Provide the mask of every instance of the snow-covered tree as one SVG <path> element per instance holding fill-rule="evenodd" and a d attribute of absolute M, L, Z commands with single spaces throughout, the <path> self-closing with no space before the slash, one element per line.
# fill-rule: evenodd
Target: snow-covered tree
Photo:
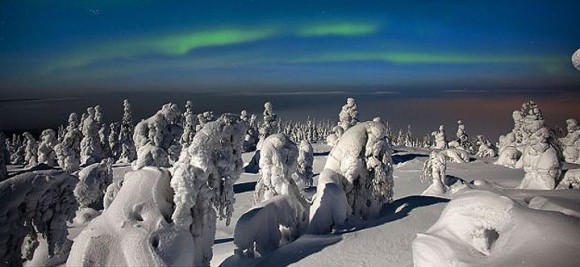
<path fill-rule="evenodd" d="M 130 102 L 126 98 L 123 103 L 124 114 L 122 119 L 121 126 L 119 134 L 119 144 L 121 151 L 117 162 L 122 163 L 130 163 L 134 161 L 137 157 L 137 153 L 135 145 L 133 139 L 133 130 L 134 132 L 132 117 L 132 111 Z"/>
<path fill-rule="evenodd" d="M 37 142 L 30 132 L 25 132 L 23 135 L 25 139 L 25 158 L 26 166 L 28 167 L 32 167 L 37 165 L 38 163 L 38 146 Z"/>
<path fill-rule="evenodd" d="M 8 145 L 6 141 L 6 137 L 2 131 L 0 131 L 0 182 L 4 180 L 8 177 L 8 174 L 6 166 L 10 161 L 10 155 L 8 149 Z"/>
<path fill-rule="evenodd" d="M 182 115 L 183 117 L 183 132 L 180 139 L 180 143 L 183 149 L 189 146 L 194 137 L 196 132 L 195 127 L 196 129 L 197 118 L 193 112 L 193 106 L 191 102 L 192 101 L 187 101 L 186 106 L 185 104 L 186 110 Z"/>
<path fill-rule="evenodd" d="M 479 146 L 476 155 L 477 156 L 485 158 L 492 158 L 496 156 L 496 152 L 493 147 L 493 146 L 490 141 L 485 138 L 481 135 L 478 135 L 476 145 L 478 145 Z"/>
<path fill-rule="evenodd" d="M 511 168 L 515 168 L 518 161 L 522 154 L 517 147 L 515 132 L 511 132 L 504 136 L 500 136 L 499 141 L 499 145 L 498 152 L 499 156 L 495 164 L 500 165 Z"/>
<path fill-rule="evenodd" d="M 285 194 L 290 194 L 294 191 L 298 192 L 298 188 L 291 175 L 296 171 L 297 164 L 298 150 L 297 146 L 284 134 L 272 134 L 263 141 L 261 150 L 259 163 L 260 169 L 260 176 L 256 185 L 254 196 L 254 203 L 259 203 L 267 200 L 275 196 Z"/>
<path fill-rule="evenodd" d="M 72 173 L 79 170 L 81 162 L 79 152 L 75 150 L 75 144 L 77 137 L 78 129 L 75 128 L 75 130 L 66 133 L 62 142 L 56 145 L 54 148 L 58 162 L 58 164 L 64 171 L 68 173 Z"/>
<path fill-rule="evenodd" d="M 12 140 L 13 142 L 12 146 L 13 152 L 10 153 L 10 163 L 16 165 L 20 165 L 25 164 L 25 150 L 26 144 L 21 135 L 15 135 Z"/>
<path fill-rule="evenodd" d="M 259 134 L 257 116 L 254 114 L 252 114 L 248 123 L 248 128 L 244 139 L 243 148 L 244 152 L 247 152 L 252 151 L 256 149 L 256 146 L 259 140 Z"/>
<path fill-rule="evenodd" d="M 549 142 L 550 134 L 548 129 L 544 127 L 536 131 L 532 136 L 528 136 L 526 140 L 528 144 L 522 155 L 521 160 L 525 174 L 524 178 L 517 188 L 522 189 L 530 189 L 551 190 L 555 189 L 557 179 L 558 179 L 561 173 L 561 163 L 559 160 L 556 148 Z"/>
<path fill-rule="evenodd" d="M 78 173 L 79 181 L 74 190 L 74 194 L 79 204 L 79 209 L 90 208 L 97 210 L 101 210 L 103 207 L 103 203 L 104 195 L 108 186 L 113 182 L 113 173 L 112 168 L 113 160 L 109 158 L 103 160 L 99 163 L 92 164 L 84 168 Z"/>
<path fill-rule="evenodd" d="M 73 218 L 78 205 L 73 194 L 73 189 L 77 181 L 76 177 L 55 170 L 45 171 L 27 172 L 13 177 L 4 181 L 0 182 L 0 202 L 4 204 L 0 212 L 0 265 L 11 266 L 20 266 L 24 264 L 34 266 L 56 266 L 65 262 L 72 242 L 67 239 L 68 231 L 66 222 Z"/>
<path fill-rule="evenodd" d="M 217 120 L 206 124 L 194 138 L 190 146 L 183 151 L 178 162 L 175 164 L 171 186 L 175 192 L 174 197 L 175 209 L 171 217 L 176 228 L 191 231 L 194 244 L 194 261 L 191 265 L 208 267 L 213 254 L 212 247 L 215 235 L 216 219 L 225 219 L 228 226 L 232 215 L 235 201 L 233 186 L 242 172 L 243 162 L 241 157 L 243 137 L 246 130 L 245 124 L 241 123 L 237 114 L 224 114 Z"/>
<path fill-rule="evenodd" d="M 342 106 L 341 110 L 339 114 L 339 121 L 338 125 L 342 127 L 344 131 L 348 130 L 351 127 L 358 123 L 358 116 L 357 105 L 354 98 L 349 97 L 346 101 L 346 104 Z"/>
<path fill-rule="evenodd" d="M 41 133 L 40 142 L 38 149 L 38 162 L 46 164 L 49 166 L 53 167 L 58 165 L 57 160 L 57 156 L 54 148 L 58 143 L 55 131 L 51 129 L 46 129 Z"/>
<path fill-rule="evenodd" d="M 82 129 L 83 138 L 81 141 L 81 157 L 80 157 L 82 165 L 89 165 L 98 162 L 104 158 L 100 141 L 99 132 L 98 134 L 99 127 L 96 120 L 96 113 L 94 107 L 87 108 L 87 114 L 88 114 L 83 122 Z"/>
<path fill-rule="evenodd" d="M 471 153 L 474 153 L 478 151 L 473 151 L 476 149 L 472 143 L 471 142 L 467 133 L 465 125 L 460 119 L 457 123 L 458 124 L 457 128 L 456 137 L 457 139 L 449 142 L 448 147 L 452 148 L 461 149 L 465 150 Z"/>
<path fill-rule="evenodd" d="M 293 176 L 294 179 L 299 188 L 309 187 L 313 185 L 313 163 L 314 159 L 313 154 L 313 148 L 311 144 L 306 140 L 302 140 L 298 148 L 297 168 L 296 172 Z"/>
<path fill-rule="evenodd" d="M 138 150 L 138 159 L 132 165 L 134 169 L 138 169 L 147 166 L 169 167 L 169 149 L 176 142 L 177 138 L 181 133 L 181 127 L 176 123 L 181 114 L 176 104 L 169 103 L 162 106 L 161 110 L 157 111 L 156 114 L 149 118 L 140 122 L 136 125 L 133 138 L 135 145 Z"/>
<path fill-rule="evenodd" d="M 378 121 L 370 121 L 355 125 L 343 134 L 338 143 L 332 150 L 318 181 L 316 196 L 310 209 L 310 233 L 322 233 L 330 231 L 333 225 L 341 225 L 348 216 L 353 216 L 366 219 L 377 215 L 382 205 L 392 201 L 393 193 L 393 175 L 392 160 L 389 151 L 389 145 L 386 140 L 386 129 L 384 124 Z"/>
<path fill-rule="evenodd" d="M 259 128 L 258 133 L 259 131 L 259 141 L 257 147 L 258 151 L 259 149 L 260 151 L 262 142 L 270 135 L 274 132 L 274 129 L 277 118 L 277 114 L 274 113 L 273 106 L 270 102 L 266 102 L 264 105 L 263 119 L 262 123 Z"/>
<path fill-rule="evenodd" d="M 75 113 L 71 113 L 68 119 L 68 123 L 65 136 L 68 135 L 72 140 L 71 148 L 76 151 L 79 155 L 79 159 L 80 157 L 80 144 L 82 139 L 81 124 L 80 126 L 78 115 Z"/>
<path fill-rule="evenodd" d="M 567 136 L 563 137 L 558 140 L 562 150 L 565 161 L 571 163 L 580 163 L 580 127 L 575 119 L 570 118 L 566 120 L 567 128 Z"/>
<path fill-rule="evenodd" d="M 445 156 L 440 153 L 436 151 L 432 151 L 430 155 L 428 160 L 424 163 L 421 175 L 421 181 L 431 181 L 431 185 L 421 194 L 425 195 L 434 195 L 436 196 L 445 193 L 448 189 L 449 185 L 446 178 L 446 161 Z"/>
<path fill-rule="evenodd" d="M 435 138 L 435 143 L 432 147 L 432 148 L 437 149 L 443 149 L 447 148 L 447 141 L 446 136 L 443 125 L 440 125 L 438 131 L 435 131 L 430 134 Z"/>
<path fill-rule="evenodd" d="M 333 133 L 327 136 L 326 141 L 327 144 L 334 147 L 337 144 L 344 132 L 344 128 L 338 125 L 332 129 L 332 131 Z"/>
<path fill-rule="evenodd" d="M 235 254 L 244 257 L 255 257 L 255 250 L 262 256 L 298 238 L 306 230 L 309 204 L 301 195 L 298 187 L 291 176 L 296 171 L 298 148 L 285 134 L 279 133 L 268 136 L 263 142 L 260 154 L 260 177 L 257 183 L 254 195 L 255 206 L 240 217 L 236 225 L 234 236 L 234 243 L 236 247 Z"/>
<path fill-rule="evenodd" d="M 110 157 L 116 160 L 119 158 L 121 151 L 121 147 L 120 149 L 118 130 L 119 132 L 119 124 L 114 122 L 109 125 L 109 134 L 107 138 L 108 140 L 109 149 L 110 153 Z"/>
<path fill-rule="evenodd" d="M 197 115 L 198 124 L 195 127 L 195 131 L 197 132 L 201 130 L 207 122 L 213 121 L 214 117 L 214 115 L 212 111 L 206 111 L 202 113 Z"/>

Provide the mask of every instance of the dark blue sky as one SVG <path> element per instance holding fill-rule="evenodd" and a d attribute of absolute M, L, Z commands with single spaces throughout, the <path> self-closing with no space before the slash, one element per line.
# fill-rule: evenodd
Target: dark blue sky
<path fill-rule="evenodd" d="M 225 91 L 308 90 L 390 90 L 406 92 L 419 92 L 427 90 L 547 90 L 572 91 L 580 89 L 580 72 L 573 67 L 570 60 L 572 53 L 580 47 L 580 1 L 348 1 L 341 0 L 321 1 L 230 0 L 224 1 L 109 0 L 1 0 L 0 8 L 0 98 L 43 95 L 82 94 L 90 90 L 119 91 L 142 90 L 204 91 L 220 89 Z"/>

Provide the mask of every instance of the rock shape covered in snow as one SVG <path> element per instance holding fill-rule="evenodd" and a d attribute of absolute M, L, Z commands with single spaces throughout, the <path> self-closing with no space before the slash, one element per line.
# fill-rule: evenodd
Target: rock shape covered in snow
<path fill-rule="evenodd" d="M 365 219 L 376 216 L 383 205 L 391 202 L 393 195 L 393 173 L 392 160 L 389 151 L 389 145 L 386 139 L 386 127 L 379 121 L 369 121 L 355 125 L 345 132 L 337 144 L 331 151 L 327 161 L 318 181 L 317 192 L 310 210 L 310 218 L 309 233 L 325 233 L 331 230 L 333 226 L 342 224 L 348 215 Z"/>
<path fill-rule="evenodd" d="M 67 239 L 67 227 L 66 222 L 72 219 L 78 206 L 73 194 L 73 190 L 78 180 L 74 177 L 60 171 L 50 170 L 52 171 L 39 171 L 29 172 L 15 176 L 0 183 L 0 202 L 4 206 L 0 210 L 0 265 L 18 266 L 24 263 L 39 266 L 46 265 L 54 266 L 65 262 L 72 242 Z"/>
<path fill-rule="evenodd" d="M 178 162 L 175 164 L 171 186 L 175 192 L 174 197 L 175 209 L 171 216 L 176 228 L 188 231 L 193 238 L 194 247 L 193 254 L 194 260 L 192 264 L 196 266 L 208 266 L 213 255 L 212 248 L 215 235 L 217 219 L 225 219 L 228 226 L 232 215 L 235 201 L 233 185 L 243 171 L 243 162 L 241 157 L 243 137 L 246 130 L 245 124 L 240 122 L 239 116 L 232 114 L 224 114 L 218 120 L 206 123 L 202 129 L 195 135 L 190 146 L 183 151 Z"/>

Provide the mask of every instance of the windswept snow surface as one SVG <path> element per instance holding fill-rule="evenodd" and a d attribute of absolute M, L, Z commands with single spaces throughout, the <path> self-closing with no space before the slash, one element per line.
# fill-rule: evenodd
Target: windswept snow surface
<path fill-rule="evenodd" d="M 421 182 L 419 177 L 424 163 L 429 157 L 430 150 L 397 148 L 392 158 L 394 169 L 393 176 L 395 188 L 392 204 L 383 208 L 376 219 L 364 221 L 350 221 L 333 233 L 322 235 L 303 235 L 296 240 L 261 258 L 240 258 L 234 254 L 234 229 L 241 216 L 253 207 L 253 193 L 259 175 L 254 173 L 243 173 L 233 186 L 236 199 L 230 225 L 226 225 L 224 220 L 217 222 L 211 266 L 414 266 L 414 256 L 418 265 L 422 263 L 419 259 L 431 251 L 438 254 L 429 254 L 429 266 L 491 266 L 580 266 L 577 252 L 580 247 L 580 189 L 552 190 L 529 190 L 515 189 L 524 177 L 524 170 L 509 168 L 493 164 L 497 158 L 483 159 L 475 157 L 468 163 L 447 162 L 446 179 L 465 183 L 464 188 L 440 197 L 419 196 L 430 184 Z M 320 144 L 313 144 L 314 163 L 313 168 L 315 185 L 326 162 L 331 147 Z M 131 170 L 130 165 L 114 165 L 113 170 L 115 182 L 122 180 L 125 173 Z M 73 238 L 87 225 L 70 225 L 69 239 Z M 250 162 L 254 153 L 250 152 L 242 155 L 244 165 Z M 451 233 L 472 233 L 445 241 L 442 236 L 449 238 Z M 449 222 L 449 215 L 462 218 L 461 223 L 454 221 Z M 565 164 L 563 169 L 577 169 L 579 165 Z M 438 243 L 420 241 L 427 236 L 431 240 L 444 240 Z M 413 251 L 413 243 L 416 248 L 421 243 L 424 249 Z M 314 193 L 316 188 L 305 188 L 306 193 Z M 93 220 L 92 224 L 101 217 L 112 219 L 109 215 L 102 215 Z M 497 235 L 492 230 L 479 225 L 494 226 Z M 456 215 L 458 209 L 466 215 Z M 439 260 L 448 260 L 442 264 L 437 264 Z M 479 217 L 492 218 L 480 221 Z M 452 244 L 453 250 L 446 249 Z"/>

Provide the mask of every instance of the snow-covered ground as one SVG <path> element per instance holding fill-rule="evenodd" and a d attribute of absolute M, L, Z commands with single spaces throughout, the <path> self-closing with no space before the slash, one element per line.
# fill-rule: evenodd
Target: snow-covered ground
<path fill-rule="evenodd" d="M 236 202 L 231 224 L 227 227 L 224 221 L 218 221 L 211 266 L 414 266 L 414 256 L 416 266 L 580 266 L 580 260 L 575 253 L 580 247 L 580 190 L 524 190 L 514 189 L 524 177 L 524 171 L 492 164 L 495 159 L 473 159 L 468 163 L 447 163 L 447 177 L 465 182 L 464 189 L 443 198 L 420 195 L 430 184 L 421 182 L 420 176 L 423 163 L 428 160 L 430 151 L 422 149 L 397 148 L 393 155 L 394 169 L 394 202 L 382 210 L 378 218 L 365 221 L 351 221 L 332 234 L 322 235 L 304 235 L 293 242 L 263 257 L 254 259 L 240 258 L 234 254 L 234 229 L 239 218 L 253 206 L 254 189 L 260 174 L 244 172 L 234 186 Z M 322 144 L 314 144 L 314 185 L 323 168 L 331 148 Z M 131 168 L 129 164 L 115 164 L 113 168 L 114 180 L 121 180 Z M 69 226 L 69 239 L 75 239 L 87 224 L 77 221 Z M 253 157 L 253 152 L 243 154 L 243 161 L 247 165 Z M 563 169 L 574 169 L 580 166 L 573 164 L 565 164 Z M 314 193 L 316 189 L 312 188 L 307 192 Z"/>
<path fill-rule="evenodd" d="M 383 210 L 379 218 L 362 222 L 352 222 L 340 232 L 321 236 L 306 235 L 265 257 L 254 259 L 240 259 L 234 255 L 233 233 L 235 224 L 226 227 L 223 222 L 218 223 L 212 266 L 283 266 L 287 265 L 306 266 L 413 266 L 413 257 L 412 244 L 417 234 L 426 233 L 430 227 L 436 223 L 449 201 L 448 199 L 425 196 L 420 195 L 430 184 L 421 183 L 419 176 L 424 162 L 428 159 L 429 151 L 418 149 L 399 148 L 393 157 L 394 162 L 395 200 L 389 207 Z M 518 238 L 510 238 L 491 251 L 490 255 L 477 254 L 480 259 L 490 258 L 506 248 L 515 248 L 501 254 L 509 254 L 513 252 L 510 257 L 498 256 L 484 263 L 470 262 L 475 265 L 508 266 L 549 266 L 556 262 L 558 266 L 579 266 L 580 262 L 573 252 L 580 248 L 580 190 L 541 191 L 519 190 L 514 189 L 521 181 L 524 175 L 523 170 L 515 170 L 492 164 L 494 159 L 476 159 L 469 163 L 448 163 L 446 175 L 470 182 L 475 181 L 473 187 L 496 192 L 508 196 L 527 212 L 521 216 L 512 218 L 513 222 L 528 221 L 524 230 L 517 231 Z M 232 221 L 236 221 L 242 213 L 250 209 L 253 190 L 258 174 L 244 173 L 236 184 L 236 198 L 235 211 Z M 319 144 L 314 146 L 315 152 L 314 166 L 315 182 L 324 165 L 329 148 Z M 555 210 L 562 212 L 543 212 L 536 221 L 525 218 L 538 213 L 526 206 L 536 203 L 534 209 Z M 549 232 L 533 232 L 523 236 L 522 231 L 550 228 Z M 551 233 L 564 240 L 546 241 Z M 244 154 L 244 162 L 249 162 L 252 154 Z M 544 223 L 552 223 L 553 227 L 545 226 Z M 569 169 L 579 167 L 574 165 L 568 165 Z M 536 222 L 543 228 L 534 228 Z"/>

